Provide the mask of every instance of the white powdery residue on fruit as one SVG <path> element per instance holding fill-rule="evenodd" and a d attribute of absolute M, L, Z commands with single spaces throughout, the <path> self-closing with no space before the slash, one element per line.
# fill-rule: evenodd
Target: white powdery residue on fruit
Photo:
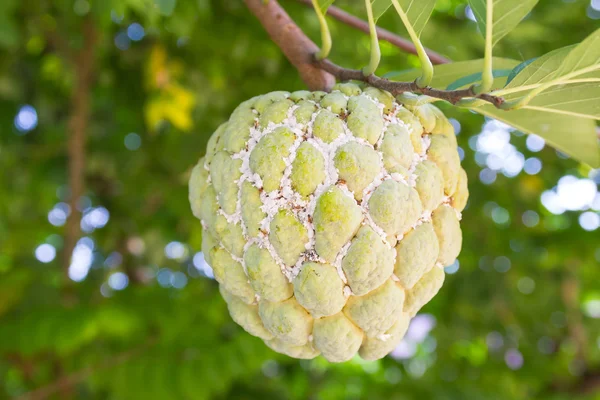
<path fill-rule="evenodd" d="M 304 127 L 310 131 L 317 113 L 313 113 L 307 127 L 302 124 L 298 123 L 294 113 L 298 106 L 292 106 L 288 111 L 288 116 L 285 123 L 295 136 L 294 142 L 289 149 L 289 155 L 284 160 L 286 167 L 280 183 L 280 189 L 278 193 L 280 197 L 278 204 L 281 209 L 286 209 L 292 212 L 305 228 L 309 239 L 305 247 L 308 251 L 314 247 L 314 240 L 315 232 L 310 215 L 307 211 L 309 208 L 309 200 L 304 199 L 300 194 L 294 191 L 292 187 L 291 176 L 293 169 L 293 163 L 297 155 L 298 148 L 305 140 L 305 134 Z M 308 259 L 309 255 L 305 252 L 300 255 L 296 263 L 291 266 L 285 266 L 285 274 L 290 282 L 298 275 L 304 262 Z"/>
<path fill-rule="evenodd" d="M 341 191 L 341 192 L 349 198 L 355 201 L 354 193 L 348 188 L 346 184 L 342 183 L 340 183 L 336 185 Z"/>
<path fill-rule="evenodd" d="M 262 181 L 258 174 L 253 173 L 250 167 L 250 155 L 260 138 L 270 132 L 262 132 L 257 128 L 259 120 L 255 117 L 255 124 L 249 128 L 250 132 L 250 135 L 245 148 L 238 152 L 232 155 L 232 159 L 241 159 L 242 163 L 240 167 L 241 177 L 237 180 L 238 190 L 236 202 L 236 215 L 239 215 L 239 219 L 241 223 L 243 237 L 248 242 L 248 237 L 247 228 L 243 220 L 241 208 L 242 201 L 241 197 L 241 189 L 244 182 L 247 181 L 251 182 L 255 187 L 260 188 L 262 187 Z M 257 114 L 256 110 L 251 110 Z"/>
<path fill-rule="evenodd" d="M 399 104 L 395 103 L 394 102 L 394 107 L 392 111 L 389 115 L 389 120 L 390 120 L 389 124 L 393 124 L 403 126 L 408 132 L 410 136 L 413 132 L 413 127 L 405 122 L 397 116 L 398 112 L 402 109 L 406 109 L 404 107 Z"/>
<path fill-rule="evenodd" d="M 368 94 L 364 93 L 362 93 L 362 97 L 363 96 L 375 104 L 380 110 L 381 115 L 383 116 L 384 114 L 385 105 L 384 104 L 379 102 L 379 100 L 373 97 Z"/>
<path fill-rule="evenodd" d="M 239 263 L 243 266 L 244 271 L 246 271 L 246 268 L 244 259 L 236 256 L 233 254 L 228 250 L 223 247 L 223 251 L 224 250 L 229 254 L 232 259 Z"/>
<path fill-rule="evenodd" d="M 424 161 L 427 159 L 427 152 L 429 149 L 431 145 L 431 134 L 426 134 L 421 137 L 422 147 L 422 152 L 420 155 Z"/>
<path fill-rule="evenodd" d="M 455 212 L 456 216 L 459 222 L 460 221 L 462 220 L 462 213 L 458 210 L 453 208 Z"/>
<path fill-rule="evenodd" d="M 375 223 L 371 217 L 369 212 L 368 203 L 371 196 L 378 186 L 388 179 L 392 179 L 392 175 L 386 170 L 384 165 L 383 154 L 379 149 L 383 139 L 384 134 L 392 120 L 391 114 L 388 119 L 384 117 L 384 128 L 375 146 L 372 146 L 377 152 L 380 162 L 381 167 L 379 173 L 374 177 L 373 181 L 363 189 L 362 200 L 359 205 L 361 208 L 364 218 L 364 223 L 373 229 L 388 248 L 392 247 L 388 240 L 384 230 Z M 383 114 L 384 105 L 377 102 L 378 101 L 367 96 L 368 97 L 377 104 Z"/>
<path fill-rule="evenodd" d="M 425 210 L 422 214 L 420 218 L 421 221 L 424 222 L 431 222 L 432 220 L 432 210 Z"/>
<path fill-rule="evenodd" d="M 345 285 L 343 289 L 343 293 L 346 298 L 347 298 L 353 295 L 354 294 L 350 287 L 347 285 Z"/>
<path fill-rule="evenodd" d="M 343 134 L 330 143 L 326 143 L 319 138 L 314 137 L 312 130 L 316 116 L 319 112 L 315 112 L 312 117 L 308 127 L 307 136 L 307 141 L 312 145 L 320 152 L 324 159 L 326 176 L 324 181 L 316 189 L 313 195 L 311 195 L 309 203 L 306 209 L 308 215 L 313 216 L 318 198 L 327 190 L 332 186 L 337 184 L 339 178 L 339 174 L 335 166 L 334 159 L 339 147 L 352 141 L 356 141 L 368 145 L 372 148 L 374 147 L 365 140 L 359 138 L 355 138 L 349 130 L 345 121 L 343 121 Z M 340 277 L 345 284 L 347 282 L 347 278 L 341 267 L 341 261 L 351 243 L 351 239 L 337 255 L 334 265 Z M 350 198 L 355 202 L 354 194 L 343 183 L 338 186 L 346 196 Z M 314 237 L 311 241 L 311 248 L 314 248 Z M 326 262 L 318 256 L 319 262 Z"/>
<path fill-rule="evenodd" d="M 242 220 L 241 215 L 241 211 L 239 214 L 236 209 L 236 213 L 232 214 L 228 214 L 221 208 L 216 212 L 219 214 L 225 217 L 226 221 L 235 225 L 237 225 Z"/>
<path fill-rule="evenodd" d="M 239 171 L 243 173 L 238 182 L 238 193 L 236 207 L 236 214 L 238 214 L 241 222 L 243 235 L 247 242 L 244 248 L 244 254 L 251 244 L 255 243 L 261 248 L 267 249 L 284 274 L 291 280 L 282 259 L 279 256 L 270 242 L 268 236 L 270 229 L 270 223 L 277 212 L 280 208 L 287 208 L 286 201 L 281 192 L 278 190 L 267 193 L 263 190 L 260 195 L 262 205 L 261 209 L 267 215 L 260 223 L 260 231 L 258 237 L 249 240 L 247 233 L 247 229 L 241 217 L 241 188 L 244 181 L 249 181 L 254 186 L 259 189 L 263 189 L 263 183 L 260 177 L 257 173 L 253 173 L 250 167 L 250 156 L 255 147 L 263 137 L 271 133 L 276 129 L 282 126 L 289 126 L 291 117 L 295 108 L 291 107 L 285 120 L 278 124 L 271 122 L 262 131 L 258 127 L 258 118 L 256 118 L 254 126 L 250 127 L 250 136 L 247 143 L 246 148 L 237 153 L 232 156 L 233 159 L 242 159 L 242 164 Z M 247 275 L 247 272 L 245 264 L 242 258 L 241 262 Z"/>
<path fill-rule="evenodd" d="M 375 223 L 370 214 L 368 205 L 370 198 L 375 190 L 387 179 L 392 178 L 383 167 L 382 170 L 373 180 L 363 191 L 363 196 L 360 205 L 364 218 L 364 223 L 373 229 L 388 248 L 392 247 L 388 240 L 385 231 Z"/>
<path fill-rule="evenodd" d="M 352 240 L 349 240 L 342 248 L 338 253 L 334 261 L 333 266 L 336 268 L 337 272 L 344 284 L 347 284 L 348 281 L 346 276 L 343 270 L 341 265 L 343 259 L 346 255 L 350 246 L 351 246 Z"/>
<path fill-rule="evenodd" d="M 405 184 L 406 185 L 410 185 L 409 183 L 404 176 L 400 173 L 394 172 L 395 173 L 391 173 L 390 176 L 394 181 Z"/>
<path fill-rule="evenodd" d="M 381 334 L 376 337 L 376 338 L 384 342 L 385 342 L 391 338 L 393 336 L 390 334 Z"/>
<path fill-rule="evenodd" d="M 427 159 L 427 152 L 430 146 L 431 142 L 431 134 L 426 134 L 421 137 L 422 147 L 422 151 L 420 154 L 416 153 L 414 154 L 412 162 L 408 172 L 409 174 L 409 183 L 411 187 L 416 187 L 418 177 L 416 173 L 416 169 L 418 165 Z"/>

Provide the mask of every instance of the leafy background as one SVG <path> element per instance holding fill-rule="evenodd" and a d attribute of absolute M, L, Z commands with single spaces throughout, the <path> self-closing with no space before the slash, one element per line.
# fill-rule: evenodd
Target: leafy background
<path fill-rule="evenodd" d="M 591 399 L 600 398 L 600 216 L 599 173 L 546 146 L 539 137 L 525 135 L 466 110 L 443 107 L 454 122 L 472 195 L 463 219 L 464 245 L 458 263 L 448 268 L 445 287 L 413 323 L 405 341 L 388 357 L 379 361 L 330 364 L 320 358 L 300 362 L 272 352 L 233 324 L 200 252 L 201 226 L 188 209 L 186 183 L 191 167 L 203 153 L 207 138 L 240 101 L 267 91 L 303 89 L 297 74 L 239 0 L 51 0 L 3 0 L 0 4 L 0 398 L 17 398 L 41 387 L 27 398 L 152 399 Z M 495 46 L 495 55 L 523 61 L 582 40 L 599 27 L 600 4 L 597 0 L 542 1 L 520 25 Z M 69 264 L 62 255 L 68 209 L 67 140 L 78 84 L 78 61 L 67 54 L 82 51 L 85 29 L 94 30 L 91 105 L 85 157 L 86 193 L 80 201 L 82 235 Z M 482 57 L 482 41 L 465 0 L 437 0 L 432 18 L 420 37 L 427 46 L 457 61 Z M 334 46 L 331 58 L 340 65 L 360 69 L 369 59 L 369 37 L 330 20 Z M 417 67 L 418 59 L 382 42 L 382 73 Z M 320 26 L 312 11 L 293 0 L 280 1 L 306 32 L 318 42 Z M 377 23 L 391 30 L 402 32 L 399 19 L 388 12 Z M 360 3 L 339 0 L 339 6 L 362 15 Z"/>

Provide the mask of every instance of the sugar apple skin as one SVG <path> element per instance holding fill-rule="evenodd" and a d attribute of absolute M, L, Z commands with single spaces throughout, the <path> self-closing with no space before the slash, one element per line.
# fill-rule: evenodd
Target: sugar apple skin
<path fill-rule="evenodd" d="M 367 361 L 382 358 L 395 348 L 404 336 L 412 317 L 437 294 L 445 278 L 444 267 L 454 262 L 462 245 L 460 218 L 468 199 L 467 175 L 461 167 L 453 128 L 441 111 L 431 104 L 414 107 L 399 104 L 389 92 L 352 83 L 343 83 L 335 86 L 331 93 L 302 91 L 292 92 L 278 91 L 255 97 L 240 104 L 227 122 L 218 127 L 208 142 L 206 152 L 192 171 L 189 183 L 189 198 L 193 214 L 202 222 L 202 249 L 206 260 L 212 267 L 233 320 L 249 333 L 262 339 L 269 348 L 291 357 L 309 359 L 321 355 L 331 362 L 344 362 L 358 355 Z"/>

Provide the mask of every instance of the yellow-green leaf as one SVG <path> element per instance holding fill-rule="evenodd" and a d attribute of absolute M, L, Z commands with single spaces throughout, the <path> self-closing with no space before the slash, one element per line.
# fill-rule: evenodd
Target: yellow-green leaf
<path fill-rule="evenodd" d="M 600 167 L 600 148 L 598 144 L 595 120 L 577 117 L 539 110 L 521 109 L 509 111 L 500 110 L 490 105 L 486 105 L 473 110 L 479 113 L 506 123 L 525 133 L 532 133 L 543 137 L 549 145 L 567 154 L 577 160 L 596 168 Z"/>
<path fill-rule="evenodd" d="M 519 23 L 534 7 L 539 0 L 469 0 L 469 4 L 473 12 L 482 35 L 486 36 L 488 21 L 487 14 L 489 6 L 491 7 L 492 17 L 492 36 L 485 40 L 491 40 L 493 46 L 503 37 L 516 27 Z"/>
<path fill-rule="evenodd" d="M 437 88 L 444 89 L 449 85 L 461 78 L 467 76 L 481 72 L 483 65 L 483 59 L 463 61 L 438 65 L 434 66 L 434 76 L 430 86 Z M 420 76 L 421 71 L 414 68 L 413 70 L 403 71 L 396 73 L 390 73 L 386 74 L 386 78 L 392 78 L 396 81 L 413 81 Z M 493 63 L 496 69 L 511 69 L 518 65 L 520 61 L 506 58 L 493 57 Z M 501 76 L 495 83 L 496 86 L 503 85 L 506 78 Z"/>
<path fill-rule="evenodd" d="M 436 0 L 396 0 L 398 4 L 402 9 L 417 36 L 421 36 L 420 35 L 427 23 L 435 6 Z M 374 0 L 374 8 L 376 3 L 387 3 L 386 11 L 392 1 L 390 0 Z M 411 28 L 407 26 L 407 31 Z M 382 5 L 378 6 L 382 8 Z"/>

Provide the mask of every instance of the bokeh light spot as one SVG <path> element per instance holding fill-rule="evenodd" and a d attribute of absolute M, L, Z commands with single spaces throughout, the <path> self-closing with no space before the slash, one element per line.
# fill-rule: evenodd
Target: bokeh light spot
<path fill-rule="evenodd" d="M 527 136 L 526 143 L 527 148 L 532 152 L 538 152 L 542 150 L 545 146 L 545 140 L 539 136 L 534 134 L 531 134 Z"/>
<path fill-rule="evenodd" d="M 493 263 L 494 267 L 495 270 L 500 273 L 504 273 L 511 269 L 511 262 L 509 258 L 505 256 L 500 256 L 495 258 Z"/>
<path fill-rule="evenodd" d="M 591 211 L 582 213 L 579 217 L 579 223 L 582 228 L 587 231 L 594 231 L 600 227 L 600 215 Z"/>
<path fill-rule="evenodd" d="M 14 124 L 17 130 L 21 133 L 26 133 L 36 128 L 38 121 L 38 117 L 35 108 L 29 105 L 23 105 L 19 110 L 14 120 Z"/>
<path fill-rule="evenodd" d="M 530 210 L 528 210 L 523 213 L 522 217 L 522 221 L 525 226 L 530 227 L 534 227 L 538 224 L 540 219 L 539 215 L 536 211 Z"/>
<path fill-rule="evenodd" d="M 520 292 L 524 294 L 532 294 L 535 289 L 535 281 L 532 279 L 528 277 L 521 277 L 517 283 L 517 287 Z"/>
<path fill-rule="evenodd" d="M 55 247 L 50 244 L 46 243 L 38 246 L 35 251 L 35 255 L 38 261 L 42 262 L 43 263 L 48 263 L 54 260 L 56 256 L 56 251 Z"/>
<path fill-rule="evenodd" d="M 509 349 L 505 354 L 505 361 L 508 367 L 513 370 L 517 370 L 521 368 L 524 364 L 524 360 L 522 354 L 516 349 Z"/>
<path fill-rule="evenodd" d="M 214 279 L 214 274 L 213 270 L 210 265 L 206 262 L 204 254 L 201 252 L 199 252 L 194 255 L 193 260 L 193 264 L 196 269 L 204 276 L 209 278 Z"/>
<path fill-rule="evenodd" d="M 117 290 L 117 291 L 125 289 L 128 285 L 129 283 L 129 279 L 127 275 L 125 273 L 121 272 L 116 272 L 112 274 L 111 274 L 108 279 L 108 284 L 113 290 Z"/>
<path fill-rule="evenodd" d="M 138 23 L 132 23 L 127 29 L 127 34 L 129 38 L 133 41 L 139 41 L 143 39 L 145 35 L 145 31 L 143 27 Z"/>
<path fill-rule="evenodd" d="M 165 254 L 167 258 L 172 259 L 180 260 L 184 258 L 187 254 L 187 250 L 186 246 L 181 243 L 182 242 L 172 241 L 165 246 Z"/>
<path fill-rule="evenodd" d="M 115 35 L 114 41 L 115 45 L 119 50 L 124 50 L 122 51 L 129 49 L 130 45 L 130 40 L 126 32 L 119 32 L 119 33 Z"/>
<path fill-rule="evenodd" d="M 141 146 L 141 136 L 136 133 L 130 133 L 125 136 L 124 140 L 124 144 L 127 149 L 133 151 L 138 150 Z"/>
<path fill-rule="evenodd" d="M 524 170 L 527 174 L 532 175 L 538 174 L 541 171 L 542 167 L 542 163 L 539 159 L 535 157 L 531 157 L 526 160 L 524 166 Z"/>
<path fill-rule="evenodd" d="M 460 266 L 458 259 L 451 264 L 445 267 L 444 269 L 447 274 L 454 274 L 459 270 Z"/>

